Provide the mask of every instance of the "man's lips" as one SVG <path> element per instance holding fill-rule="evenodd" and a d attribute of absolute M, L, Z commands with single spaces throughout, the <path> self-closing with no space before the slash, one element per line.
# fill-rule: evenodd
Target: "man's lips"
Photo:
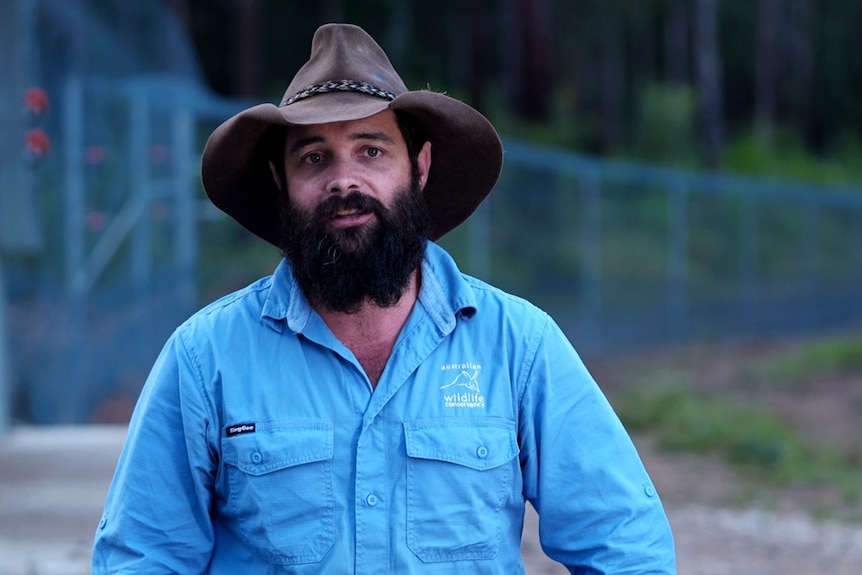
<path fill-rule="evenodd" d="M 354 208 L 355 209 L 345 209 L 335 212 L 330 218 L 330 222 L 337 227 L 349 227 L 363 224 L 373 217 L 373 212 Z"/>

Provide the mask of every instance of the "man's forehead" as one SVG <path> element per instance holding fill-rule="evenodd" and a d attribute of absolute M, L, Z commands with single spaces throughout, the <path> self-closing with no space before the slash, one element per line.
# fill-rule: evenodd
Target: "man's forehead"
<path fill-rule="evenodd" d="M 286 137 L 287 149 L 289 149 L 298 142 L 305 141 L 325 142 L 336 138 L 359 139 L 389 139 L 396 142 L 401 140 L 400 132 L 394 112 L 386 110 L 373 116 L 354 120 L 326 123 L 292 126 L 287 129 Z"/>

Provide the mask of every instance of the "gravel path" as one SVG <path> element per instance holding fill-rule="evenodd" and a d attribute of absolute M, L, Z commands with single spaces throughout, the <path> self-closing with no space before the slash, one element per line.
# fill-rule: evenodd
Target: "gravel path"
<path fill-rule="evenodd" d="M 737 508 L 730 503 L 754 492 L 757 487 L 716 459 L 690 454 L 670 454 L 657 452 L 648 438 L 639 437 L 636 443 L 653 480 L 664 500 L 677 545 L 678 575 L 862 575 L 862 524 L 814 519 L 806 510 L 807 502 L 795 493 L 773 494 L 764 500 L 777 511 L 752 508 Z M 524 555 L 529 575 L 566 575 L 566 569 L 542 555 L 535 533 L 536 517 L 530 508 L 525 524 Z"/>
<path fill-rule="evenodd" d="M 683 575 L 862 575 L 862 526 L 853 526 L 832 522 L 818 522 L 806 515 L 773 513 L 759 510 L 735 510 L 691 506 L 682 508 L 670 508 L 668 512 L 677 545 L 678 573 Z M 525 535 L 525 556 L 529 575 L 566 575 L 566 568 L 542 555 L 534 535 L 528 531 Z"/>
<path fill-rule="evenodd" d="M 679 573 L 689 575 L 757 574 L 762 575 L 858 575 L 862 574 L 862 528 L 828 522 L 817 522 L 802 514 L 782 514 L 753 510 L 734 510 L 692 507 L 670 511 L 678 550 Z"/>

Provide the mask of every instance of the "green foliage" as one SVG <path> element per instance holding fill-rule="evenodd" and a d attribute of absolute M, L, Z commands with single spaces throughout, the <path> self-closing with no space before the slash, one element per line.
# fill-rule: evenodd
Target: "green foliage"
<path fill-rule="evenodd" d="M 499 132 L 505 136 L 517 138 L 550 146 L 576 150 L 582 149 L 589 135 L 596 132 L 597 128 L 587 115 L 578 112 L 576 94 L 570 89 L 563 88 L 554 91 L 551 106 L 551 118 L 546 122 L 531 122 L 522 120 L 516 117 L 508 106 L 504 96 L 499 90 L 489 91 L 487 115 Z"/>
<path fill-rule="evenodd" d="M 631 431 L 647 431 L 656 434 L 659 446 L 665 449 L 719 454 L 729 461 L 757 474 L 767 480 L 778 482 L 810 482 L 837 485 L 848 499 L 858 496 L 862 479 L 862 466 L 853 454 L 843 453 L 833 448 L 810 444 L 795 430 L 768 410 L 754 404 L 709 396 L 671 386 L 654 387 L 643 386 L 620 396 L 614 405 L 623 421 Z"/>
<path fill-rule="evenodd" d="M 808 347 L 788 358 L 781 364 L 785 372 L 793 373 L 834 375 L 855 370 L 862 370 L 862 341 L 854 338 L 829 341 Z"/>
<path fill-rule="evenodd" d="M 862 164 L 858 160 L 862 147 L 857 139 L 849 136 L 843 137 L 836 143 L 829 157 L 815 155 L 808 151 L 790 129 L 780 130 L 772 142 L 760 137 L 753 131 L 742 135 L 727 145 L 723 153 L 724 168 L 729 171 L 759 176 L 768 176 L 807 181 L 823 184 L 853 184 L 862 180 Z"/>
<path fill-rule="evenodd" d="M 821 378 L 834 377 L 862 371 L 862 339 L 840 337 L 828 339 L 792 350 L 778 356 L 741 368 L 741 376 L 748 385 L 778 385 L 803 385 Z"/>
<path fill-rule="evenodd" d="M 661 447 L 675 450 L 708 451 L 720 452 L 733 462 L 754 465 L 773 470 L 800 459 L 802 449 L 797 438 L 789 428 L 766 410 L 724 399 L 707 397 L 672 387 L 644 388 L 624 397 L 617 407 L 622 418 L 630 428 L 635 430 L 656 429 Z"/>
<path fill-rule="evenodd" d="M 696 150 L 695 125 L 697 106 L 697 99 L 693 88 L 688 86 L 654 83 L 649 85 L 640 93 L 636 106 L 634 129 L 634 155 L 639 158 L 650 161 L 685 164 L 690 165 L 696 161 Z"/>

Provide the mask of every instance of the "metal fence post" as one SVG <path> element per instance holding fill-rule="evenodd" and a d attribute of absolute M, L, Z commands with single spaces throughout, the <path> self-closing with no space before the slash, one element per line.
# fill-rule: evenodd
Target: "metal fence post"
<path fill-rule="evenodd" d="M 6 432 L 11 426 L 11 401 L 12 387 L 10 381 L 11 371 L 9 365 L 7 347 L 7 328 L 6 305 L 6 294 L 4 277 L 2 252 L 0 252 L 0 434 Z"/>
<path fill-rule="evenodd" d="M 175 206 L 173 222 L 176 242 L 175 263 L 179 280 L 179 287 L 177 297 L 183 315 L 188 315 L 195 308 L 197 285 L 196 274 L 198 246 L 197 239 L 198 217 L 195 208 L 195 188 L 192 181 L 192 163 L 194 156 L 194 144 L 193 140 L 194 120 L 190 107 L 190 98 L 187 87 L 183 85 L 176 89 L 176 108 L 172 120 L 172 130 L 174 166 L 174 192 Z"/>
<path fill-rule="evenodd" d="M 804 304 L 802 310 L 802 323 L 807 328 L 815 327 L 819 319 L 818 294 L 821 290 L 820 269 L 820 218 L 821 206 L 813 201 L 804 203 L 800 206 L 803 210 L 803 224 L 804 236 L 802 250 L 802 260 L 803 275 L 802 279 Z"/>
<path fill-rule="evenodd" d="M 65 81 L 63 99 L 63 159 L 64 203 L 64 242 L 67 285 L 69 335 L 66 355 L 68 366 L 67 379 L 62 389 L 64 394 L 70 394 L 79 389 L 83 377 L 86 336 L 85 298 L 87 287 L 87 271 L 85 259 L 85 176 L 83 163 L 84 133 L 84 86 L 81 76 L 71 75 Z M 68 420 L 75 409 L 73 402 L 64 400 L 62 420 Z"/>
<path fill-rule="evenodd" d="M 581 272 L 580 289 L 581 287 L 579 329 L 582 341 L 589 342 L 589 346 L 600 350 L 602 343 L 602 319 L 603 309 L 602 286 L 601 188 L 600 175 L 590 169 L 581 176 L 581 185 L 579 219 Z"/>
<path fill-rule="evenodd" d="M 468 221 L 468 261 L 471 270 L 471 274 L 487 281 L 491 276 L 491 262 L 490 247 L 492 242 L 491 237 L 491 202 L 490 198 L 481 204 Z"/>
<path fill-rule="evenodd" d="M 64 219 L 64 240 L 67 289 L 73 301 L 82 298 L 87 281 L 79 279 L 85 269 L 83 232 L 85 219 L 84 212 L 85 176 L 82 163 L 83 153 L 83 87 L 81 77 L 71 76 L 65 82 L 64 90 L 63 129 Z"/>
<path fill-rule="evenodd" d="M 133 280 L 139 303 L 145 302 L 147 297 L 147 289 L 150 279 L 150 233 L 148 213 L 146 209 L 151 199 L 150 170 L 149 90 L 145 86 L 135 82 L 129 86 L 128 103 L 129 122 L 128 129 L 129 142 L 128 155 L 130 193 L 142 219 L 137 222 L 131 234 L 131 276 Z"/>
<path fill-rule="evenodd" d="M 759 307 L 760 278 L 759 205 L 756 199 L 747 196 L 742 199 L 742 209 L 740 231 L 740 259 L 739 263 L 740 283 L 740 295 L 743 312 L 745 316 L 743 320 L 750 331 L 756 330 L 761 322 Z"/>
<path fill-rule="evenodd" d="M 669 285 L 667 306 L 670 331 L 672 337 L 676 339 L 684 337 L 688 330 L 688 247 L 688 196 L 685 182 L 678 177 L 670 186 L 668 193 L 668 208 L 669 230 L 667 250 L 668 274 Z"/>

